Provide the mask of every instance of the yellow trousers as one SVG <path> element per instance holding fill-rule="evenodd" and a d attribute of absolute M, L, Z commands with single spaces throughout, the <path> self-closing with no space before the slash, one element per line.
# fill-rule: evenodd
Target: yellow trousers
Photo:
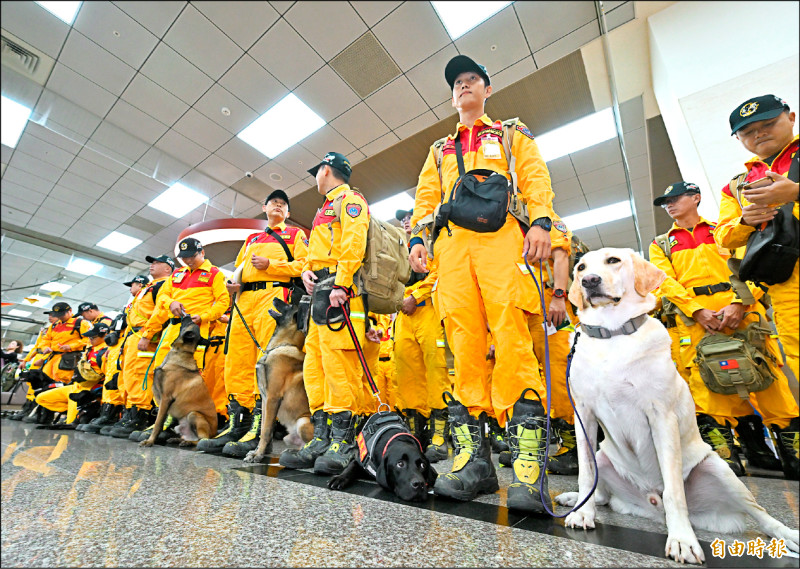
<path fill-rule="evenodd" d="M 143 381 L 147 370 L 155 354 L 156 344 L 151 344 L 152 351 L 139 351 L 138 346 L 139 336 L 131 330 L 127 335 L 123 348 L 123 370 L 119 379 L 123 382 L 126 395 L 126 406 L 149 410 L 153 405 L 152 384 L 153 371 L 149 373 L 147 385 L 143 387 Z"/>
<path fill-rule="evenodd" d="M 59 413 L 67 412 L 66 419 L 67 424 L 73 422 L 77 416 L 78 412 L 77 403 L 68 397 L 69 395 L 80 391 L 89 390 L 97 384 L 96 380 L 95 382 L 75 382 L 65 386 L 51 389 L 43 392 L 36 396 L 35 402 L 48 410 Z"/>
<path fill-rule="evenodd" d="M 551 388 L 551 417 L 556 418 L 562 418 L 570 424 L 574 424 L 574 411 L 568 397 L 566 385 L 566 377 L 568 357 L 571 346 L 569 341 L 571 330 L 562 329 L 547 337 L 549 355 Z M 529 327 L 533 342 L 534 352 L 540 363 L 540 372 L 544 378 L 543 362 L 545 362 L 545 343 L 546 331 L 543 325 L 544 320 L 541 314 L 529 314 L 528 319 Z M 546 385 L 540 394 L 544 401 L 546 395 Z"/>
<path fill-rule="evenodd" d="M 690 374 L 686 364 L 683 360 L 681 352 L 680 340 L 681 334 L 677 325 L 666 329 L 667 330 L 671 340 L 670 350 L 671 352 L 671 356 L 678 372 L 688 385 Z"/>
<path fill-rule="evenodd" d="M 223 415 L 227 415 L 227 410 L 228 398 L 226 390 L 225 374 L 226 364 L 226 357 L 223 344 L 216 346 L 207 348 L 205 355 L 205 364 L 203 370 L 203 379 L 214 402 L 217 413 Z M 220 328 L 224 331 L 224 327 Z"/>
<path fill-rule="evenodd" d="M 107 354 L 107 376 L 104 383 L 101 402 L 113 405 L 127 405 L 127 392 L 125 388 L 123 375 L 124 363 L 124 341 L 122 339 L 114 346 L 109 346 L 109 350 Z M 112 380 L 117 375 L 117 390 L 107 390 L 105 384 Z"/>
<path fill-rule="evenodd" d="M 366 362 L 380 395 L 381 401 L 388 402 L 388 393 L 385 387 L 380 364 L 384 362 L 379 362 L 380 344 L 366 340 L 362 346 Z M 359 414 L 369 414 L 378 411 L 378 400 L 374 395 L 365 376 L 362 375 L 361 388 L 360 393 Z"/>
<path fill-rule="evenodd" d="M 56 382 L 62 382 L 66 384 L 71 382 L 73 376 L 74 370 L 62 370 L 58 369 L 59 362 L 61 361 L 61 354 L 48 354 L 48 356 L 52 356 L 47 361 L 42 368 L 42 372 Z"/>
<path fill-rule="evenodd" d="M 455 359 L 455 398 L 474 415 L 493 410 L 501 426 L 505 424 L 508 413 L 526 388 L 532 388 L 540 394 L 544 405 L 544 390 L 524 310 L 537 313 L 536 299 L 522 292 L 530 287 L 522 279 L 531 277 L 524 275 L 517 264 L 522 258 L 523 233 L 515 219 L 509 215 L 504 227 L 494 233 L 478 233 L 451 225 L 452 235 L 443 230 L 434 246 L 439 265 L 438 300 L 442 316 L 447 319 L 448 340 Z M 487 325 L 496 340 L 496 363 L 491 384 L 488 379 L 485 357 L 487 350 Z"/>
<path fill-rule="evenodd" d="M 770 286 L 768 291 L 773 303 L 775 325 L 778 331 L 779 338 L 785 352 L 787 364 L 796 378 L 800 381 L 800 338 L 799 334 L 800 320 L 800 303 L 798 299 L 800 292 L 800 282 L 799 269 L 800 263 L 796 263 L 791 277 L 785 282 Z"/>
<path fill-rule="evenodd" d="M 432 409 L 443 409 L 445 404 L 442 398 L 443 391 L 450 391 L 450 379 L 447 372 L 444 344 L 444 330 L 437 313 L 431 303 L 427 301 L 426 305 L 419 306 L 411 316 L 399 313 L 395 322 L 394 356 L 396 369 L 395 378 L 395 390 L 398 407 L 402 409 L 414 409 L 428 418 Z"/>

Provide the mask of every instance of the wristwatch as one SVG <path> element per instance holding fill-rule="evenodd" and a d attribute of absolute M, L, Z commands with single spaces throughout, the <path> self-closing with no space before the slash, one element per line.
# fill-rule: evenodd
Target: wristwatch
<path fill-rule="evenodd" d="M 567 294 L 565 290 L 563 289 L 554 289 L 553 293 L 553 297 L 556 298 L 566 298 Z"/>
<path fill-rule="evenodd" d="M 540 217 L 532 222 L 532 226 L 537 226 L 543 229 L 548 232 L 551 230 L 552 225 L 552 221 L 547 217 Z"/>

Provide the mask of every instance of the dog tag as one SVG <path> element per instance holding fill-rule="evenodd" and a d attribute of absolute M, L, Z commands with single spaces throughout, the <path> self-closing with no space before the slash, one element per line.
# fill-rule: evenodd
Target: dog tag
<path fill-rule="evenodd" d="M 500 159 L 501 155 L 500 146 L 496 143 L 489 143 L 485 142 L 482 144 L 483 154 L 485 159 Z"/>
<path fill-rule="evenodd" d="M 547 337 L 548 336 L 550 336 L 558 332 L 557 328 L 548 322 L 544 322 L 543 325 L 545 329 Z"/>

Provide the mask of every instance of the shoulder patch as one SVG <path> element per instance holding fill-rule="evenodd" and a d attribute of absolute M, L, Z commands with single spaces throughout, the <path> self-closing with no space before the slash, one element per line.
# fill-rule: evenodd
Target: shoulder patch
<path fill-rule="evenodd" d="M 353 218 L 357 218 L 361 213 L 362 209 L 361 205 L 357 204 L 349 204 L 346 208 L 346 212 L 349 216 Z"/>
<path fill-rule="evenodd" d="M 533 141 L 534 137 L 527 127 L 522 125 L 518 124 L 515 129 Z"/>
<path fill-rule="evenodd" d="M 558 220 L 553 223 L 553 227 L 554 227 L 559 231 L 566 234 L 568 230 L 566 225 L 563 221 L 559 220 Z"/>

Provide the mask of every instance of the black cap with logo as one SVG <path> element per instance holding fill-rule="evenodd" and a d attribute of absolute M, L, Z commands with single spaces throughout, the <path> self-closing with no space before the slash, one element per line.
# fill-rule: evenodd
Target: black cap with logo
<path fill-rule="evenodd" d="M 146 276 L 142 275 L 139 275 L 135 277 L 130 281 L 122 283 L 126 286 L 130 286 L 135 283 L 140 283 L 138 284 L 144 285 L 148 283 L 150 279 Z"/>
<path fill-rule="evenodd" d="M 729 120 L 732 135 L 751 123 L 776 117 L 785 111 L 789 111 L 789 105 L 785 101 L 774 95 L 771 94 L 752 98 L 737 106 L 731 114 Z"/>
<path fill-rule="evenodd" d="M 88 337 L 103 336 L 110 332 L 110 328 L 108 324 L 101 322 L 94 324 L 92 328 L 83 334 L 84 337 Z"/>
<path fill-rule="evenodd" d="M 277 189 L 270 193 L 266 199 L 264 203 L 267 204 L 272 200 L 277 198 L 283 200 L 286 204 L 288 208 L 289 204 L 289 199 L 287 194 L 283 190 Z"/>
<path fill-rule="evenodd" d="M 470 58 L 464 55 L 457 55 L 450 60 L 446 66 L 445 71 L 445 78 L 452 91 L 455 81 L 460 74 L 465 72 L 472 71 L 483 77 L 486 87 L 490 86 L 490 78 L 488 72 L 484 66 L 477 63 Z"/>
<path fill-rule="evenodd" d="M 58 316 L 62 315 L 71 310 L 71 306 L 65 302 L 59 302 L 54 304 L 51 310 L 43 312 L 46 314 L 52 314 Z"/>
<path fill-rule="evenodd" d="M 144 257 L 148 263 L 161 262 L 166 264 L 170 266 L 174 271 L 175 267 L 175 262 L 170 256 L 166 255 L 161 255 L 157 257 L 149 256 Z"/>
<path fill-rule="evenodd" d="M 701 193 L 699 187 L 695 184 L 682 181 L 669 186 L 665 191 L 663 195 L 655 199 L 652 203 L 656 206 L 660 206 L 664 204 L 667 199 L 685 194 L 697 194 Z"/>
<path fill-rule="evenodd" d="M 331 166 L 341 173 L 344 178 L 345 182 L 349 181 L 352 172 L 352 168 L 348 160 L 343 154 L 335 152 L 328 152 L 319 164 L 308 170 L 309 175 L 316 176 L 317 172 L 321 166 L 326 165 Z"/>
<path fill-rule="evenodd" d="M 404 210 L 400 209 L 396 211 L 396 216 L 395 216 L 397 220 L 402 222 L 403 219 L 408 215 L 413 215 L 413 208 L 409 210 Z"/>
<path fill-rule="evenodd" d="M 96 304 L 89 302 L 83 302 L 78 306 L 77 311 L 78 314 L 81 314 L 86 311 L 94 309 L 94 310 L 98 310 L 98 306 Z"/>
<path fill-rule="evenodd" d="M 192 257 L 204 249 L 199 240 L 188 236 L 179 243 L 179 250 L 178 257 L 183 258 Z"/>

